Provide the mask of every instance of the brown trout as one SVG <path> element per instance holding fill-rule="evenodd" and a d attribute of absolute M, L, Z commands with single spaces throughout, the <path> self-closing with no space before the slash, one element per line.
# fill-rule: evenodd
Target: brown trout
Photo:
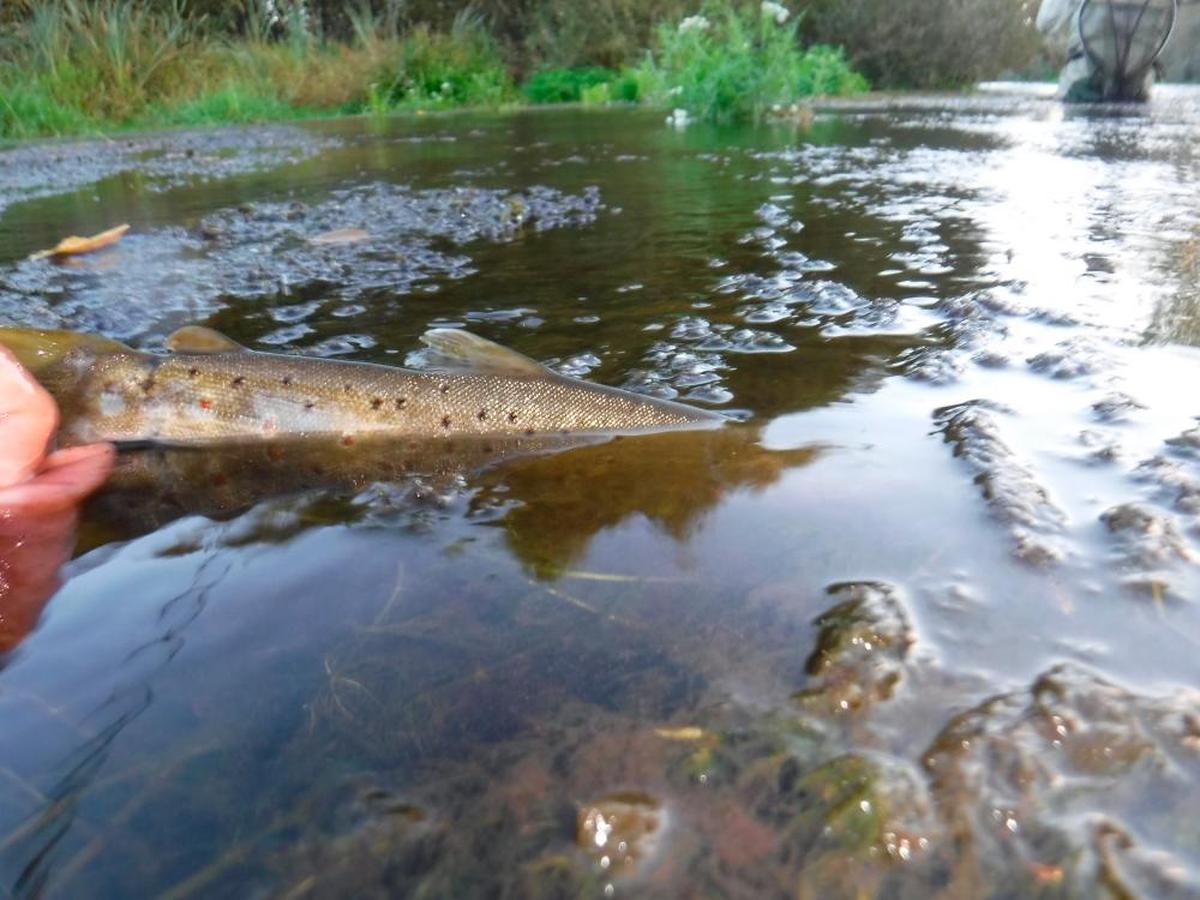
<path fill-rule="evenodd" d="M 547 435 L 589 437 L 717 427 L 726 420 L 716 413 L 563 376 L 518 353 L 459 329 L 432 329 L 421 338 L 435 353 L 436 365 L 429 370 L 412 370 L 373 364 L 255 352 L 210 329 L 189 325 L 167 338 L 168 354 L 143 353 L 111 340 L 68 332 L 0 329 L 0 342 L 11 349 L 58 401 L 62 414 L 59 441 L 64 445 L 98 441 L 186 446 L 334 436 L 346 443 L 370 435 L 415 438 Z"/>

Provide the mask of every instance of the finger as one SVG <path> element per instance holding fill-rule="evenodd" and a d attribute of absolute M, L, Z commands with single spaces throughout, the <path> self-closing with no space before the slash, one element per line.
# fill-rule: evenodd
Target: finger
<path fill-rule="evenodd" d="M 31 480 L 0 490 L 0 511 L 10 516 L 44 514 L 71 507 L 81 501 L 101 485 L 113 467 L 115 450 L 111 444 L 94 444 L 56 452 L 47 459 L 45 467 Z"/>
<path fill-rule="evenodd" d="M 0 488 L 19 483 L 31 477 L 41 464 L 47 444 L 58 426 L 58 409 L 52 398 L 6 348 L 0 346 Z"/>

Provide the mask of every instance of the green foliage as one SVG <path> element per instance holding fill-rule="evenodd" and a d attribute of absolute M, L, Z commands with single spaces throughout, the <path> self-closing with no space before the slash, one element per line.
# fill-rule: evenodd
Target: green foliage
<path fill-rule="evenodd" d="M 90 117 L 123 121 L 138 111 L 154 96 L 183 76 L 182 55 L 193 36 L 190 25 L 176 2 L 153 8 L 123 0 L 59 0 L 35 5 L 31 15 L 14 37 L 13 51 L 22 57 L 10 70 L 4 82 L 34 84 L 61 108 L 73 108 Z"/>
<path fill-rule="evenodd" d="M 315 114 L 315 110 L 294 106 L 270 94 L 255 90 L 245 84 L 231 81 L 217 89 L 177 103 L 152 105 L 135 124 L 156 126 L 173 125 L 203 125 L 291 119 Z"/>
<path fill-rule="evenodd" d="M 788 105 L 812 93 L 843 94 L 865 90 L 867 82 L 850 68 L 838 51 L 823 46 L 802 50 L 796 37 L 797 21 L 785 7 L 772 3 L 750 6 L 712 0 L 697 14 L 678 22 L 659 25 L 657 54 L 637 72 L 639 98 L 685 109 L 694 116 L 710 121 L 761 120 L 773 107 Z"/>
<path fill-rule="evenodd" d="M 457 0 L 359 0 L 351 4 L 303 0 L 31 0 L 0 20 L 0 137 L 22 137 L 139 125 L 264 120 L 334 112 L 367 112 L 500 105 L 518 99 L 511 71 L 535 70 L 522 91 L 531 102 L 635 102 L 687 108 L 694 114 L 716 120 L 760 118 L 773 105 L 814 93 L 846 93 L 865 86 L 837 51 L 824 46 L 802 50 L 796 42 L 796 17 L 775 21 L 783 8 L 738 0 L 707 0 L 701 14 L 679 22 L 679 12 L 694 0 L 589 0 L 585 10 L 579 0 L 495 0 L 489 21 Z M 529 54 L 537 50 L 540 66 L 528 66 Z M 430 13 L 425 24 L 415 21 L 422 9 Z"/>
<path fill-rule="evenodd" d="M 28 138 L 48 134 L 64 134 L 90 130 L 94 123 L 84 113 L 73 107 L 67 106 L 54 99 L 40 84 L 24 85 L 15 82 L 0 88 L 0 137 L 15 138 Z"/>
<path fill-rule="evenodd" d="M 617 73 L 610 69 L 596 66 L 568 68 L 545 69 L 538 72 L 526 82 L 522 89 L 526 97 L 533 103 L 579 102 L 583 99 L 585 91 L 591 91 L 592 103 L 602 95 L 607 96 L 606 92 L 598 92 L 593 89 L 605 86 L 617 77 Z"/>
<path fill-rule="evenodd" d="M 841 48 L 818 44 L 810 47 L 805 51 L 797 69 L 797 84 L 800 95 L 839 96 L 865 92 L 869 89 L 869 83 L 865 77 L 850 67 Z"/>
<path fill-rule="evenodd" d="M 423 26 L 411 31 L 402 41 L 396 58 L 386 63 L 377 81 L 389 107 L 435 109 L 467 105 L 497 106 L 513 98 L 514 92 L 512 80 L 495 43 L 477 18 L 461 16 L 449 33 L 436 33 Z"/>
<path fill-rule="evenodd" d="M 658 23 L 679 18 L 695 7 L 696 0 L 535 0 L 494 0 L 492 20 L 495 28 L 503 31 L 510 55 L 524 67 L 568 67 L 595 65 L 617 69 L 643 54 L 651 42 Z"/>
<path fill-rule="evenodd" d="M 806 40 L 844 46 L 851 64 L 865 73 L 873 83 L 883 87 L 926 88 L 957 87 L 1025 68 L 1038 59 L 1041 42 L 1034 25 L 1038 3 L 1031 0 L 809 0 L 802 30 Z"/>

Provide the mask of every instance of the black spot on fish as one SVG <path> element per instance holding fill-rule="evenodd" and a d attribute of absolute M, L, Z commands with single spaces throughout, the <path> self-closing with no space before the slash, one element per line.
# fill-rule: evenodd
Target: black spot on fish
<path fill-rule="evenodd" d="M 448 393 L 449 389 L 449 383 L 440 383 L 438 387 L 439 392 L 443 394 Z"/>
<path fill-rule="evenodd" d="M 508 421 L 511 423 L 515 423 L 518 417 L 516 411 L 510 411 L 508 415 Z"/>
<path fill-rule="evenodd" d="M 448 429 L 451 427 L 452 421 L 449 415 L 442 417 L 441 423 L 444 428 Z"/>
<path fill-rule="evenodd" d="M 153 375 L 149 375 L 139 384 L 143 392 L 150 393 L 155 385 L 155 380 Z"/>
<path fill-rule="evenodd" d="M 315 406 L 315 401 L 307 401 L 304 405 L 305 410 L 312 410 Z"/>
<path fill-rule="evenodd" d="M 292 383 L 292 376 L 284 376 L 280 382 L 285 386 L 290 386 Z"/>
<path fill-rule="evenodd" d="M 236 376 L 231 382 L 231 386 L 237 387 L 242 386 L 245 382 L 245 378 L 242 376 Z"/>
<path fill-rule="evenodd" d="M 111 381 L 104 382 L 104 391 L 111 393 L 115 392 L 117 388 L 115 383 Z"/>
<path fill-rule="evenodd" d="M 195 367 L 189 368 L 187 373 L 189 377 L 193 378 L 197 377 L 199 373 L 199 369 Z"/>
<path fill-rule="evenodd" d="M 480 409 L 477 415 L 478 421 L 485 421 L 487 418 L 487 409 Z"/>
<path fill-rule="evenodd" d="M 343 386 L 345 392 L 353 392 L 353 387 L 352 383 L 347 382 Z"/>
<path fill-rule="evenodd" d="M 407 398 L 403 397 L 399 397 L 395 399 L 395 405 L 397 410 L 401 410 L 405 408 L 407 404 Z"/>
<path fill-rule="evenodd" d="M 535 430 L 531 428 L 527 428 L 524 433 L 527 436 L 531 436 L 535 434 Z"/>
<path fill-rule="evenodd" d="M 384 402 L 382 398 L 376 397 L 371 400 L 371 408 L 374 410 L 379 410 L 382 406 Z"/>

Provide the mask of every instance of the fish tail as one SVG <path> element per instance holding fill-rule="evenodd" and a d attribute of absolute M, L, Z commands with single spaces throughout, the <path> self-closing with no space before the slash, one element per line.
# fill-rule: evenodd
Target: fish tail
<path fill-rule="evenodd" d="M 0 327 L 0 344 L 12 352 L 23 366 L 36 376 L 42 371 L 59 362 L 70 352 L 81 347 L 90 349 L 98 353 L 131 352 L 127 345 L 105 338 L 62 330 L 30 329 Z"/>

